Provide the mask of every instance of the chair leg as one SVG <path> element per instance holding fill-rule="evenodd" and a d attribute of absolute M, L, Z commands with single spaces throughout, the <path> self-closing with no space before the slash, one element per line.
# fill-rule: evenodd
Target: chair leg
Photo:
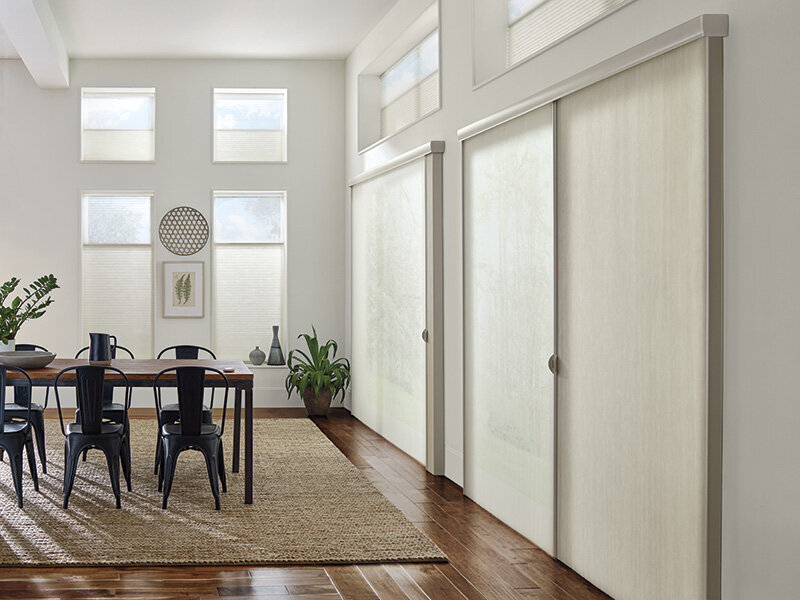
<path fill-rule="evenodd" d="M 116 508 L 121 508 L 120 475 L 120 458 L 118 454 L 119 450 L 111 446 L 108 446 L 103 448 L 107 461 L 112 488 L 116 501 Z"/>
<path fill-rule="evenodd" d="M 82 461 L 85 462 L 87 461 L 88 449 L 87 447 L 86 449 L 84 449 L 82 456 Z"/>
<path fill-rule="evenodd" d="M 131 476 L 131 458 L 129 440 L 126 436 L 122 442 L 120 449 L 120 458 L 122 465 L 122 469 L 128 491 L 132 491 Z"/>
<path fill-rule="evenodd" d="M 218 470 L 222 488 L 222 493 L 227 493 L 226 475 L 224 462 L 224 458 L 223 445 L 221 439 L 219 443 L 217 458 L 218 464 Z"/>
<path fill-rule="evenodd" d="M 162 450 L 164 457 L 163 473 L 164 481 L 163 490 L 162 509 L 166 509 L 169 495 L 171 490 L 177 458 L 177 454 L 173 454 L 168 451 L 166 441 Z"/>
<path fill-rule="evenodd" d="M 9 458 L 15 490 L 17 496 L 19 508 L 23 508 L 22 481 L 22 458 L 21 447 L 19 452 L 13 455 L 9 451 Z"/>
<path fill-rule="evenodd" d="M 202 451 L 205 458 L 209 480 L 211 485 L 212 493 L 214 497 L 216 510 L 220 510 L 219 476 L 216 452 L 212 453 L 209 448 Z"/>
<path fill-rule="evenodd" d="M 25 444 L 26 448 L 30 472 L 34 483 L 34 487 L 35 491 L 39 492 L 39 484 L 37 471 L 36 464 L 35 454 L 33 444 L 33 437 L 29 434 Z"/>
<path fill-rule="evenodd" d="M 154 474 L 158 474 L 160 466 L 162 463 L 162 450 L 161 427 L 159 423 L 159 430 L 157 436 L 155 457 Z"/>
<path fill-rule="evenodd" d="M 46 459 L 45 428 L 44 413 L 37 411 L 31 411 L 31 423 L 36 439 L 36 443 L 42 468 L 43 474 L 47 474 Z"/>
<path fill-rule="evenodd" d="M 82 449 L 76 449 L 74 452 L 68 441 L 65 444 L 65 453 L 66 457 L 64 473 L 64 489 L 63 508 L 67 510 L 69 498 L 73 487 L 78 461 Z"/>

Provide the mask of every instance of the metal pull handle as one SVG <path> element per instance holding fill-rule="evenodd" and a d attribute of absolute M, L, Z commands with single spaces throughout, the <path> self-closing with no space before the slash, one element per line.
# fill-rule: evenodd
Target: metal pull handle
<path fill-rule="evenodd" d="M 429 339 L 429 335 L 428 330 L 427 328 L 423 330 L 421 335 L 424 342 L 427 343 Z"/>
<path fill-rule="evenodd" d="M 558 372 L 558 357 L 554 354 L 549 357 L 548 363 L 548 368 L 555 376 Z"/>

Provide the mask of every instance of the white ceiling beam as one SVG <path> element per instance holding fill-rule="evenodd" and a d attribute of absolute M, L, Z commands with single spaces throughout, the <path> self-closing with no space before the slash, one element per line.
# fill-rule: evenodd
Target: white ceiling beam
<path fill-rule="evenodd" d="M 45 89 L 69 88 L 69 59 L 59 30 L 49 4 L 48 0 L 0 0 L 0 22 L 9 39 L 38 86 Z"/>

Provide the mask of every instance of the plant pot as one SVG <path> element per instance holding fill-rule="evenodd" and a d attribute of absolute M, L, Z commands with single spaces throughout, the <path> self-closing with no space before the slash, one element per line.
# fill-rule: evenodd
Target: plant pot
<path fill-rule="evenodd" d="M 311 386 L 309 386 L 303 395 L 303 399 L 307 412 L 308 416 L 326 416 L 331 402 L 332 395 L 330 390 L 323 390 L 317 395 Z"/>
<path fill-rule="evenodd" d="M 13 339 L 9 339 L 7 344 L 2 342 L 2 340 L 0 340 L 0 352 L 8 352 L 15 351 L 15 340 Z"/>

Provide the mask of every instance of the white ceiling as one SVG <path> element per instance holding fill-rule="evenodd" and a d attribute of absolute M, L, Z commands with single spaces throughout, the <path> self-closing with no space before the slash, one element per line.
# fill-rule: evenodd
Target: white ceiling
<path fill-rule="evenodd" d="M 50 0 L 51 8 L 70 58 L 345 58 L 398 0 L 56 0 Z M 16 58 L 17 54 L 0 28 L 0 58 Z"/>

